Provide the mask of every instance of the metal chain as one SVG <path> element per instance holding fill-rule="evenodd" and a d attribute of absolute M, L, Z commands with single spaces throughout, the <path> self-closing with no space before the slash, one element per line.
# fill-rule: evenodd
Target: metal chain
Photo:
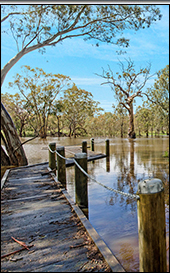
<path fill-rule="evenodd" d="M 94 181 L 98 184 L 107 189 L 116 193 L 123 194 L 121 195 L 127 196 L 131 198 L 136 198 L 137 200 L 139 199 L 139 195 L 126 193 L 115 189 L 109 187 L 99 182 L 88 174 L 87 174 L 83 168 L 79 165 L 75 159 L 74 160 L 75 163 L 83 173 L 90 179 Z"/>
<path fill-rule="evenodd" d="M 91 180 L 92 180 L 101 186 L 107 189 L 116 193 L 118 193 L 127 197 L 139 200 L 140 199 L 139 195 L 127 193 L 111 188 L 99 182 L 88 174 L 77 162 L 75 159 L 73 159 L 75 164 L 76 164 L 79 169 Z M 67 159 L 68 161 L 70 160 L 64 157 L 55 150 L 56 151 L 52 151 L 52 152 L 56 152 L 57 155 L 61 157 L 61 158 L 65 160 Z M 51 150 L 50 147 L 49 150 Z"/>

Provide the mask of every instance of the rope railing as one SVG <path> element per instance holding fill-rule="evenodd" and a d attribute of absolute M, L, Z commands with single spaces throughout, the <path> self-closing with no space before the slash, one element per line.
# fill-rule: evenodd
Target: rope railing
<path fill-rule="evenodd" d="M 56 143 L 49 143 L 49 167 L 52 169 L 56 168 L 58 179 L 64 189 L 66 189 L 66 163 L 70 161 L 75 164 L 75 195 L 76 203 L 88 218 L 88 185 L 87 180 L 89 179 L 108 190 L 127 197 L 136 199 L 137 203 L 138 223 L 139 244 L 140 272 L 167 272 L 166 265 L 166 239 L 165 232 L 166 228 L 165 223 L 165 211 L 164 192 L 162 180 L 155 178 L 150 178 L 139 182 L 137 194 L 126 193 L 107 186 L 97 181 L 97 180 L 87 173 L 87 151 L 83 148 L 87 145 L 87 141 L 82 141 L 82 153 L 76 153 L 74 158 L 70 159 L 65 157 L 65 151 L 64 147 L 56 147 Z M 109 141 L 107 138 L 106 143 L 106 157 L 109 158 Z M 57 169 L 56 167 L 55 152 L 57 155 Z M 161 268 L 159 261 L 162 261 Z M 94 144 L 94 138 L 91 143 Z M 91 145 L 91 149 L 95 147 Z"/>
<path fill-rule="evenodd" d="M 94 178 L 89 175 L 77 162 L 74 158 L 73 160 L 74 162 L 81 171 L 91 180 L 95 182 L 101 186 L 109 190 L 114 192 L 125 196 L 131 198 L 139 200 L 139 195 L 127 193 L 114 189 L 105 185 L 100 182 L 99 182 Z M 58 154 L 57 150 L 53 151 L 50 149 L 50 146 L 49 148 L 50 152 L 55 153 L 56 151 L 56 154 L 60 157 L 65 160 L 68 160 L 69 162 L 69 159 L 64 157 L 59 153 Z"/>

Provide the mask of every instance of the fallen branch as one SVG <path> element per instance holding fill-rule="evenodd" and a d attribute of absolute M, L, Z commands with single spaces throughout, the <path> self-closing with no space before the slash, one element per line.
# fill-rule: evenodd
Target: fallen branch
<path fill-rule="evenodd" d="M 85 243 L 82 243 L 82 244 L 71 246 L 70 245 L 70 249 L 75 248 L 84 247 L 82 246 L 87 246 L 89 244 Z"/>
<path fill-rule="evenodd" d="M 23 242 L 18 240 L 13 237 L 10 237 L 19 244 L 24 247 L 28 250 L 29 250 L 28 246 Z"/>
<path fill-rule="evenodd" d="M 26 249 L 25 247 L 22 248 L 13 252 L 11 252 L 2 256 L 1 255 L 1 259 L 11 255 L 19 252 Z M 28 246 L 31 247 L 35 245 L 33 245 Z"/>

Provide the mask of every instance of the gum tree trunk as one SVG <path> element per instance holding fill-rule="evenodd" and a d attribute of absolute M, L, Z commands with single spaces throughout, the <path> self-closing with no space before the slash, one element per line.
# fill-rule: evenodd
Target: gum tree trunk
<path fill-rule="evenodd" d="M 134 129 L 134 121 L 133 106 L 133 102 L 131 102 L 129 106 L 129 127 L 128 134 L 129 138 L 136 138 L 136 135 Z"/>
<path fill-rule="evenodd" d="M 11 165 L 21 166 L 28 165 L 28 162 L 25 153 L 18 135 L 14 124 L 10 116 L 6 110 L 2 103 L 1 104 L 1 129 L 3 132 L 4 143 L 7 151 L 9 160 L 7 160 L 7 158 L 1 148 L 1 155 L 3 158 L 4 159 L 3 162 L 10 162 L 10 166 Z M 3 157 L 5 156 L 6 158 Z"/>

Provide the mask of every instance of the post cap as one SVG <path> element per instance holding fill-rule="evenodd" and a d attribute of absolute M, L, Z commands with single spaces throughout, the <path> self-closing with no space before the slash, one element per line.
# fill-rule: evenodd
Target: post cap
<path fill-rule="evenodd" d="M 64 150 L 64 146 L 59 146 L 55 149 L 58 151 L 63 151 Z"/>
<path fill-rule="evenodd" d="M 138 193 L 144 194 L 157 193 L 162 191 L 163 189 L 163 184 L 161 180 L 156 178 L 150 178 L 139 182 L 138 185 Z"/>
<path fill-rule="evenodd" d="M 56 145 L 56 142 L 52 142 L 54 143 L 49 143 L 49 145 Z"/>
<path fill-rule="evenodd" d="M 76 155 L 75 153 L 75 158 L 79 159 L 83 158 L 87 158 L 87 154 L 85 153 L 77 153 Z"/>

